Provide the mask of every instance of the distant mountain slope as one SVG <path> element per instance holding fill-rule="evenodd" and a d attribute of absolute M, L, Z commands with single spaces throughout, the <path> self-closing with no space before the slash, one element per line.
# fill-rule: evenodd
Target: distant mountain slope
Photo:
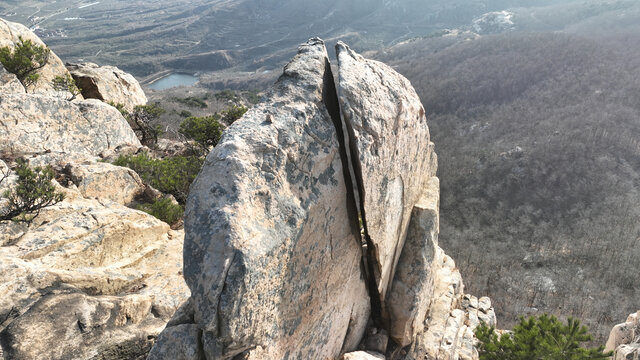
<path fill-rule="evenodd" d="M 584 319 L 595 331 L 600 341 L 604 341 L 610 327 L 636 309 L 640 291 L 637 274 L 637 260 L 640 256 L 640 141 L 640 47 L 624 40 L 638 36 L 609 37 L 607 42 L 563 34 L 510 34 L 484 37 L 473 41 L 459 42 L 452 38 L 426 39 L 397 46 L 378 56 L 410 79 L 423 100 L 439 158 L 442 193 L 441 243 L 461 267 L 469 292 L 492 296 L 501 326 L 511 326 L 519 315 L 546 312 Z"/>
<path fill-rule="evenodd" d="M 441 29 L 466 25 L 481 14 L 506 8 L 549 3 L 553 1 L 515 0 L 481 1 L 461 0 L 446 1 L 392 0 L 313 1 L 309 0 L 157 0 L 153 1 L 73 0 L 55 2 L 35 0 L 0 2 L 0 16 L 37 28 L 36 32 L 62 57 L 71 61 L 84 60 L 102 63 L 117 63 L 127 70 L 141 76 L 165 69 L 196 71 L 213 71 L 240 65 L 252 70 L 263 66 L 272 67 L 281 65 L 295 47 L 313 36 L 348 39 L 352 45 L 364 50 L 377 49 L 407 38 L 422 36 Z"/>

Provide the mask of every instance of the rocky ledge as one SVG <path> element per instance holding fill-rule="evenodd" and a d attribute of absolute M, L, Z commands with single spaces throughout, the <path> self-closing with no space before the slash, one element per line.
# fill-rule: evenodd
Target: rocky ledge
<path fill-rule="evenodd" d="M 57 174 L 54 186 L 65 195 L 63 201 L 45 208 L 30 222 L 0 221 L 0 360 L 69 359 L 89 360 L 144 359 L 158 335 L 178 308 L 187 300 L 190 294 L 183 277 L 182 253 L 184 232 L 171 230 L 169 225 L 144 212 L 127 207 L 147 189 L 134 171 L 104 162 L 105 158 L 138 151 L 142 146 L 131 128 L 118 110 L 96 99 L 67 101 L 69 97 L 52 90 L 50 85 L 53 77 L 70 74 L 55 54 L 51 54 L 49 65 L 38 71 L 42 78 L 27 91 L 17 79 L 0 65 L 0 173 L 9 176 L 0 183 L 0 193 L 13 188 L 18 178 L 11 164 L 19 158 L 34 166 L 51 166 Z M 40 40 L 24 26 L 0 20 L 0 46 L 14 46 L 19 36 L 43 44 Z M 6 211 L 7 202 L 0 198 L 0 215 Z"/>
<path fill-rule="evenodd" d="M 640 360 L 640 310 L 639 312 L 630 315 L 624 323 L 616 325 L 611 332 L 608 340 L 606 344 L 606 351 L 615 351 L 612 360 Z"/>

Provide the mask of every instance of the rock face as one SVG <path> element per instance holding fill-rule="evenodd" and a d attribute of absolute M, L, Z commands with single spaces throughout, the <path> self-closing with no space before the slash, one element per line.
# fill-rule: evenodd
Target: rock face
<path fill-rule="evenodd" d="M 478 355 L 474 347 L 474 331 L 481 321 L 491 326 L 496 326 L 496 319 L 489 298 L 478 299 L 470 295 L 464 295 L 462 278 L 453 261 L 438 245 L 439 213 L 439 180 L 434 176 L 428 182 L 421 197 L 412 212 L 405 243 L 388 297 L 387 308 L 390 321 L 390 336 L 402 347 L 409 346 L 405 359 L 420 359 L 467 360 L 477 359 Z"/>
<path fill-rule="evenodd" d="M 185 266 L 185 278 L 192 292 L 193 318 L 201 334 L 201 344 L 208 358 L 229 359 L 241 354 L 247 359 L 263 359 L 267 353 L 273 359 L 315 359 L 336 358 L 343 350 L 354 350 L 363 334 L 369 314 L 369 301 L 364 280 L 361 274 L 361 250 L 358 227 L 347 200 L 349 189 L 345 182 L 340 146 L 334 122 L 339 118 L 337 104 L 331 102 L 333 88 L 325 85 L 332 80 L 325 45 L 318 39 L 301 46 L 299 53 L 285 68 L 284 74 L 266 96 L 266 101 L 254 108 L 227 130 L 217 147 L 210 153 L 200 174 L 192 186 L 186 211 L 185 226 L 187 233 L 184 255 L 189 261 Z M 170 329 L 167 336 L 175 339 L 182 330 Z M 160 350 L 152 352 L 150 358 L 167 358 Z M 193 334 L 193 326 L 183 329 Z"/>
<path fill-rule="evenodd" d="M 127 205 L 133 203 L 135 198 L 143 194 L 146 188 L 142 181 L 136 172 L 131 169 L 112 165 L 107 163 L 84 162 L 82 163 L 72 163 L 67 165 L 65 170 L 69 173 L 71 182 L 74 184 L 85 198 L 105 199 L 116 202 L 122 205 Z"/>
<path fill-rule="evenodd" d="M 615 326 L 612 330 L 606 344 L 605 351 L 614 351 L 613 360 L 636 360 L 640 359 L 640 310 L 639 312 L 632 314 L 627 318 L 626 322 Z"/>
<path fill-rule="evenodd" d="M 107 200 L 85 199 L 78 190 L 60 188 L 66 196 L 63 202 L 47 208 L 30 224 L 7 222 L 0 223 L 0 288 L 3 294 L 0 304 L 0 337 L 5 359 L 87 359 L 119 349 L 126 352 L 148 351 L 155 337 L 175 311 L 190 295 L 183 278 L 181 254 L 183 233 L 170 230 L 168 225 L 143 212 L 133 210 Z M 124 356 L 103 357 L 109 359 L 135 358 Z"/>
<path fill-rule="evenodd" d="M 38 82 L 28 95 L 11 74 L 0 72 L 0 180 L 0 194 L 16 186 L 18 177 L 10 168 L 15 158 L 22 158 L 32 166 L 51 166 L 56 172 L 55 186 L 65 195 L 64 201 L 42 209 L 37 217 L 30 222 L 0 221 L 0 360 L 51 359 L 112 360 L 145 358 L 155 339 L 179 307 L 188 299 L 190 292 L 183 278 L 182 255 L 184 232 L 171 230 L 167 224 L 146 213 L 123 206 L 145 191 L 139 176 L 131 170 L 101 162 L 100 155 L 113 157 L 120 153 L 137 151 L 141 146 L 133 131 L 117 110 L 95 99 L 69 102 L 48 91 L 44 83 Z M 0 25 L 0 42 L 22 35 L 40 43 L 25 27 L 3 21 Z M 43 79 L 67 72 L 53 53 L 53 62 L 42 70 Z M 0 196 L 0 213 L 5 213 L 9 201 Z"/>
<path fill-rule="evenodd" d="M 10 73 L 0 64 L 0 93 L 25 93 L 26 91 L 24 87 L 20 82 L 15 75 Z"/>
<path fill-rule="evenodd" d="M 65 91 L 59 91 L 54 89 L 51 82 L 58 76 L 65 76 L 70 75 L 63 63 L 57 55 L 51 52 L 49 58 L 48 64 L 36 72 L 41 76 L 36 84 L 32 85 L 28 90 L 29 93 L 41 94 L 51 96 L 55 96 L 63 98 L 70 98 L 71 94 Z M 0 47 L 8 46 L 13 48 L 19 41 L 20 36 L 24 40 L 30 40 L 40 46 L 47 46 L 36 35 L 25 26 L 19 23 L 15 23 L 0 19 Z"/>
<path fill-rule="evenodd" d="M 339 84 L 335 85 L 323 41 L 314 38 L 300 47 L 298 54 L 284 69 L 284 74 L 258 105 L 229 127 L 217 147 L 208 155 L 205 165 L 192 186 L 185 217 L 185 277 L 192 294 L 189 302 L 178 311 L 153 347 L 148 359 L 339 359 L 384 359 L 386 355 L 398 359 L 477 359 L 472 332 L 481 321 L 496 324 L 489 299 L 464 295 L 462 281 L 453 261 L 438 246 L 439 183 L 436 177 L 437 162 L 421 103 L 407 80 L 385 65 L 366 60 L 343 44 L 338 44 Z"/>
<path fill-rule="evenodd" d="M 70 102 L 59 98 L 40 95 L 24 94 L 0 94 L 0 153 L 27 154 L 50 152 L 83 153 L 93 155 L 98 155 L 104 151 L 127 145 L 142 146 L 133 131 L 119 112 L 114 108 L 96 100 L 89 100 Z"/>
<path fill-rule="evenodd" d="M 99 66 L 93 63 L 84 63 L 80 64 L 67 64 L 67 68 L 82 91 L 84 98 L 91 98 L 123 105 L 126 110 L 132 111 L 135 106 L 140 105 L 145 105 L 147 102 L 147 98 L 138 82 L 132 75 L 125 72 L 114 66 Z"/>
<path fill-rule="evenodd" d="M 406 346 L 415 341 L 414 335 L 422 331 L 424 327 L 424 322 L 433 299 L 435 275 L 443 264 L 441 256 L 436 260 L 436 255 L 441 255 L 442 251 L 438 248 L 438 235 L 439 215 L 438 211 L 439 199 L 439 182 L 436 177 L 432 177 L 425 191 L 413 210 L 405 244 L 400 259 L 400 266 L 394 277 L 393 286 L 390 291 L 387 309 L 391 321 L 390 330 L 390 335 L 400 346 Z M 462 289 L 456 289 L 458 293 Z"/>
<path fill-rule="evenodd" d="M 357 54 L 341 42 L 336 47 L 339 66 L 339 80 L 337 88 L 342 112 L 353 147 L 352 159 L 357 178 L 361 179 L 359 185 L 361 215 L 365 222 L 366 236 L 370 246 L 369 260 L 373 270 L 381 302 L 383 303 L 404 244 L 413 207 L 418 201 L 425 185 L 435 171 L 431 169 L 431 149 L 429 142 L 429 133 L 424 110 L 418 97 L 408 80 L 386 65 L 372 60 L 368 60 Z"/>

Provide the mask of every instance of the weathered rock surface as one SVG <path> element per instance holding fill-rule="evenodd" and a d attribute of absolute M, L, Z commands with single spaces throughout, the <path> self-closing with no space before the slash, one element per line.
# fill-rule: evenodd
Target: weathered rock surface
<path fill-rule="evenodd" d="M 200 342 L 202 332 L 198 326 L 193 324 L 181 324 L 173 326 L 169 326 L 162 332 L 158 338 L 157 344 L 152 349 L 148 357 L 150 359 L 196 360 L 200 360 L 204 358 L 203 352 Z"/>
<path fill-rule="evenodd" d="M 355 349 L 365 329 L 370 305 L 361 269 L 361 251 L 357 221 L 349 212 L 348 193 L 334 120 L 338 115 L 337 104 L 324 101 L 332 96 L 333 87 L 327 85 L 332 79 L 324 43 L 317 39 L 300 46 L 299 54 L 286 66 L 283 75 L 261 103 L 228 128 L 219 144 L 208 156 L 203 168 L 192 186 L 186 211 L 185 226 L 188 235 L 185 240 L 185 278 L 191 289 L 195 323 L 202 332 L 202 346 L 208 358 L 229 359 L 240 354 L 246 359 L 271 359 L 318 359 L 337 358 L 342 352 Z M 175 329 L 169 329 L 172 338 L 180 338 Z M 151 358 L 167 358 L 153 351 Z"/>
<path fill-rule="evenodd" d="M 419 201 L 414 207 L 409 225 L 406 240 L 389 293 L 387 308 L 390 320 L 391 337 L 401 346 L 409 346 L 405 359 L 419 359 L 468 360 L 477 359 L 478 355 L 474 347 L 474 329 L 482 322 L 492 326 L 496 326 L 496 319 L 489 298 L 478 299 L 470 295 L 464 295 L 462 278 L 453 261 L 438 245 L 439 213 L 439 180 L 433 176 L 427 184 Z"/>
<path fill-rule="evenodd" d="M 0 94 L 0 153 L 25 154 L 52 152 L 81 153 L 93 155 L 98 155 L 104 151 L 125 145 L 142 146 L 133 131 L 118 110 L 97 100 L 88 100 L 71 102 L 58 98 L 40 95 L 24 94 Z"/>
<path fill-rule="evenodd" d="M 423 323 L 424 327 L 417 333 L 407 352 L 405 359 L 416 360 L 423 359 L 462 360 L 478 360 L 478 355 L 474 341 L 474 331 L 481 321 L 491 326 L 496 326 L 496 317 L 489 298 L 478 299 L 470 295 L 463 295 L 463 287 L 462 280 L 453 260 L 438 248 L 436 252 L 434 265 L 435 269 L 434 289 L 427 317 Z"/>
<path fill-rule="evenodd" d="M 59 188 L 67 195 L 63 202 L 44 209 L 31 224 L 8 222 L 0 222 L 0 290 L 3 295 L 0 300 L 0 343 L 6 359 L 88 359 L 115 351 L 134 352 L 142 351 L 144 355 L 174 312 L 190 295 L 182 276 L 182 261 L 181 256 L 183 233 L 170 230 L 168 225 L 145 213 L 133 210 L 112 202 L 85 199 L 78 190 Z M 134 358 L 123 355 L 104 359 Z"/>
<path fill-rule="evenodd" d="M 52 166 L 56 173 L 56 187 L 66 195 L 63 202 L 44 208 L 32 222 L 0 221 L 0 359 L 53 359 L 112 360 L 145 358 L 155 339 L 179 307 L 188 299 L 190 292 L 183 278 L 182 255 L 184 232 L 171 230 L 168 225 L 148 214 L 124 206 L 147 189 L 134 171 L 98 161 L 103 157 L 135 152 L 142 147 L 128 123 L 116 109 L 98 100 L 66 101 L 66 94 L 53 91 L 49 85 L 55 76 L 69 74 L 62 63 L 52 52 L 49 64 L 39 72 L 41 79 L 26 94 L 23 86 L 0 66 L 0 177 L 0 194 L 17 185 L 17 176 L 8 168 L 15 158 L 23 158 L 32 166 Z M 20 36 L 42 45 L 41 41 L 23 26 L 0 20 L 0 46 L 13 46 Z M 3 214 L 9 202 L 0 195 L 0 210 Z"/>
<path fill-rule="evenodd" d="M 381 354 L 372 352 L 360 351 L 356 351 L 358 352 L 353 352 L 344 354 L 342 358 L 342 360 L 384 360 L 385 356 Z"/>
<path fill-rule="evenodd" d="M 614 351 L 613 360 L 640 360 L 640 310 L 639 312 L 632 314 L 627 318 L 626 322 L 615 326 L 612 330 L 606 344 L 605 351 Z"/>
<path fill-rule="evenodd" d="M 64 98 L 70 98 L 71 94 L 66 91 L 59 91 L 54 89 L 51 82 L 58 76 L 65 76 L 70 75 L 62 61 L 51 51 L 49 58 L 48 64 L 36 72 L 41 76 L 37 82 L 28 89 L 28 93 L 33 93 L 59 97 Z M 40 46 L 46 46 L 41 39 L 25 26 L 21 24 L 7 21 L 0 18 L 0 47 L 8 46 L 13 48 L 19 41 L 20 36 L 24 40 L 30 40 Z M 0 91 L 5 92 L 1 87 Z"/>
<path fill-rule="evenodd" d="M 464 296 L 461 276 L 454 263 L 438 246 L 439 183 L 435 175 L 438 164 L 420 101 L 407 80 L 385 65 L 366 60 L 341 43 L 337 46 L 340 80 L 336 90 L 323 41 L 314 39 L 301 46 L 298 54 L 285 68 L 283 76 L 256 107 L 228 128 L 218 146 L 211 152 L 191 189 L 185 221 L 185 277 L 193 294 L 188 303 L 179 310 L 158 339 L 148 359 L 286 359 L 383 359 L 395 349 L 394 359 L 478 359 L 472 330 L 482 321 L 495 326 L 495 316 L 489 299 Z M 389 335 L 399 346 L 389 347 Z M 366 247 L 360 235 L 365 234 Z"/>
<path fill-rule="evenodd" d="M 342 114 L 347 125 L 353 147 L 352 159 L 357 177 L 362 180 L 359 186 L 361 213 L 370 246 L 370 259 L 381 300 L 384 308 L 384 300 L 392 279 L 395 267 L 403 248 L 411 213 L 432 173 L 429 134 L 425 113 L 418 96 L 408 80 L 386 65 L 376 61 L 365 59 L 341 42 L 336 47 L 339 66 L 339 79 L 337 88 Z"/>
<path fill-rule="evenodd" d="M 82 91 L 82 94 L 86 99 L 91 98 L 123 105 L 126 110 L 131 111 L 138 105 L 145 105 L 147 102 L 147 98 L 137 80 L 130 74 L 125 72 L 114 66 L 99 66 L 93 63 L 84 63 L 80 64 L 67 64 L 67 68 Z"/>
<path fill-rule="evenodd" d="M 104 199 L 113 201 L 123 205 L 128 205 L 132 203 L 134 199 L 144 193 L 146 188 L 142 181 L 136 172 L 130 169 L 109 164 L 110 163 L 84 162 L 82 163 L 72 163 L 67 165 L 65 169 L 69 173 L 70 179 L 84 197 L 89 198 Z"/>
<path fill-rule="evenodd" d="M 15 75 L 10 73 L 0 64 L 0 93 L 25 93 L 26 91 L 24 87 L 20 82 Z"/>
<path fill-rule="evenodd" d="M 150 334 L 158 333 L 164 325 L 164 321 L 154 318 L 151 314 L 151 298 L 147 296 L 132 295 L 119 297 L 91 297 L 81 293 L 62 293 L 54 295 L 45 295 L 25 313 L 10 324 L 4 332 L 6 337 L 5 341 L 11 344 L 6 353 L 7 357 L 11 359 L 87 359 L 112 352 L 112 358 L 125 359 L 134 359 L 145 355 L 152 343 L 146 338 Z M 124 343 L 130 343 L 135 346 L 117 348 Z"/>
<path fill-rule="evenodd" d="M 438 250 L 439 208 L 439 182 L 436 177 L 432 177 L 420 199 L 413 209 L 406 240 L 392 286 L 389 293 L 387 311 L 391 320 L 390 335 L 400 346 L 406 346 L 414 341 L 414 335 L 423 330 L 425 319 L 433 298 L 435 272 L 440 264 L 436 262 L 435 256 Z"/>

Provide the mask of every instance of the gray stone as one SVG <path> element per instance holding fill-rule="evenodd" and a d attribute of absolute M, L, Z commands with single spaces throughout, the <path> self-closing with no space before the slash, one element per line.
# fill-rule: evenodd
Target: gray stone
<path fill-rule="evenodd" d="M 57 98 L 39 95 L 23 94 L 0 94 L 0 153 L 19 155 L 50 152 L 79 153 L 90 155 L 98 155 L 104 151 L 126 145 L 141 146 L 139 141 L 126 121 L 116 109 L 96 100 L 88 100 L 72 102 Z"/>
<path fill-rule="evenodd" d="M 204 358 L 204 354 L 202 354 L 202 349 L 199 345 L 201 335 L 201 331 L 196 325 L 190 324 L 182 324 L 167 328 L 162 332 L 157 341 L 157 345 L 153 347 L 147 358 L 149 360 L 160 360 L 164 359 L 181 360 L 200 360 Z"/>
<path fill-rule="evenodd" d="M 357 179 L 361 179 L 359 186 L 361 201 L 361 212 L 370 242 L 370 258 L 380 298 L 384 309 L 384 300 L 392 279 L 395 267 L 403 248 L 411 213 L 433 171 L 430 166 L 432 159 L 429 132 L 423 107 L 418 96 L 408 80 L 386 65 L 376 61 L 365 59 L 340 41 L 336 47 L 339 65 L 339 79 L 337 88 L 342 114 L 347 124 L 351 142 L 355 153 L 352 157 Z"/>
<path fill-rule="evenodd" d="M 20 82 L 15 75 L 10 73 L 0 64 L 0 93 L 25 93 L 26 91 L 24 87 Z"/>
<path fill-rule="evenodd" d="M 81 64 L 67 64 L 67 68 L 82 91 L 82 94 L 86 99 L 91 98 L 122 105 L 128 111 L 132 111 L 136 105 L 144 105 L 148 102 L 145 94 L 138 82 L 131 74 L 125 72 L 114 66 L 99 66 L 93 63 L 83 63 Z"/>
<path fill-rule="evenodd" d="M 364 348 L 367 350 L 380 353 L 386 353 L 387 348 L 389 339 L 389 337 L 384 329 L 380 329 L 373 333 L 366 336 L 364 343 Z"/>
<path fill-rule="evenodd" d="M 191 187 L 185 218 L 185 278 L 191 289 L 195 323 L 202 332 L 202 346 L 207 358 L 228 359 L 237 356 L 247 359 L 263 359 L 267 353 L 272 359 L 334 359 L 344 351 L 354 350 L 363 335 L 370 310 L 370 303 L 361 271 L 361 249 L 356 215 L 348 210 L 348 188 L 345 181 L 339 141 L 334 123 L 339 117 L 337 105 L 325 100 L 335 98 L 328 58 L 323 41 L 314 39 L 300 47 L 298 54 L 284 69 L 284 73 L 262 102 L 227 129 L 220 142 L 208 156 L 202 170 Z"/>

